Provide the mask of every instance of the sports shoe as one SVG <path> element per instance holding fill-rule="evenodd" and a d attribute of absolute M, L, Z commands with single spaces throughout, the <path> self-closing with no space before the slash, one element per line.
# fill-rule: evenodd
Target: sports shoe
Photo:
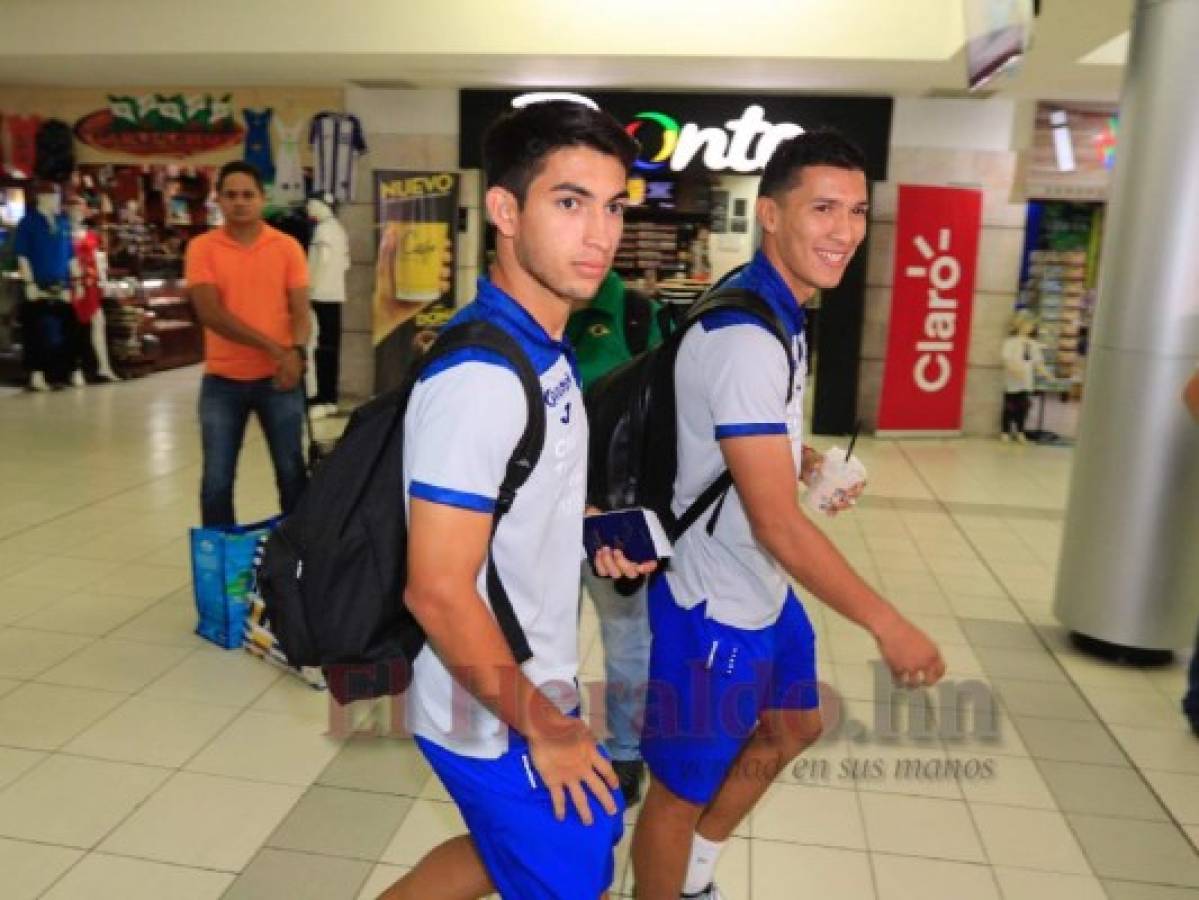
<path fill-rule="evenodd" d="M 725 897 L 719 890 L 713 882 L 699 892 L 690 894 L 684 893 L 680 895 L 682 900 L 725 900 Z"/>
<path fill-rule="evenodd" d="M 637 804 L 641 796 L 641 781 L 644 770 L 644 762 L 640 760 L 614 760 L 612 764 L 619 781 L 619 786 L 627 807 Z"/>

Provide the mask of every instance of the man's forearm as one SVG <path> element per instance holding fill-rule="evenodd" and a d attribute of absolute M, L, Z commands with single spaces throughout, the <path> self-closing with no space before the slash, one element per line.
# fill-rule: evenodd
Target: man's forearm
<path fill-rule="evenodd" d="M 291 332 L 294 347 L 307 348 L 311 335 L 311 316 L 307 306 L 302 314 L 293 310 L 291 316 Z"/>
<path fill-rule="evenodd" d="M 548 734 L 562 721 L 562 715 L 557 706 L 530 681 L 517 664 L 499 626 L 481 597 L 473 588 L 466 591 L 433 590 L 426 592 L 410 590 L 406 597 L 407 605 L 423 628 L 433 649 L 458 682 L 474 697 L 507 725 L 528 738 Z"/>
<path fill-rule="evenodd" d="M 826 535 L 797 508 L 792 518 L 762 525 L 755 529 L 755 537 L 786 571 L 806 589 L 831 608 L 876 635 L 899 615 L 895 608 L 875 591 L 852 567 Z"/>
<path fill-rule="evenodd" d="M 293 345 L 302 348 L 307 348 L 311 336 L 312 310 L 307 287 L 288 288 L 287 299 Z"/>
<path fill-rule="evenodd" d="M 202 312 L 197 304 L 197 313 L 202 325 L 229 340 L 264 351 L 276 359 L 280 358 L 288 349 L 230 313 L 222 306 L 218 305 L 214 308 L 206 308 Z"/>
<path fill-rule="evenodd" d="M 291 322 L 291 345 L 301 348 L 308 346 L 308 340 L 312 338 L 312 322 L 305 320 L 302 325 L 295 318 Z"/>

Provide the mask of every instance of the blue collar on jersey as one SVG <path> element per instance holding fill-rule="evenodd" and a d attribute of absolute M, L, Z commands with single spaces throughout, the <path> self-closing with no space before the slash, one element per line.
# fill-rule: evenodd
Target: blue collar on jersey
<path fill-rule="evenodd" d="M 790 336 L 794 337 L 803 333 L 805 320 L 805 310 L 797 301 L 790 288 L 760 249 L 748 265 L 728 282 L 726 286 L 742 288 L 753 291 L 763 297 L 777 314 Z"/>
<path fill-rule="evenodd" d="M 538 375 L 542 374 L 555 364 L 561 356 L 566 356 L 577 384 L 580 380 L 574 352 L 568 342 L 553 339 L 523 306 L 485 277 L 479 277 L 477 284 L 477 294 L 474 301 L 462 309 L 454 316 L 449 325 L 484 319 L 499 325 L 517 341 L 528 356 Z"/>

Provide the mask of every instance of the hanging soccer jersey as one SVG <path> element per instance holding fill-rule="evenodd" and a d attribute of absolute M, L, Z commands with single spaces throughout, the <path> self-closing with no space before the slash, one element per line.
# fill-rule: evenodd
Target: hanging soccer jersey
<path fill-rule="evenodd" d="M 10 116 L 6 119 L 10 140 L 10 149 L 9 170 L 18 177 L 31 177 L 34 173 L 36 157 L 36 135 L 42 121 L 40 116 L 33 115 L 29 116 Z"/>
<path fill-rule="evenodd" d="M 273 190 L 273 199 L 275 204 L 281 206 L 295 206 L 303 203 L 306 195 L 303 171 L 300 160 L 300 135 L 302 123 L 286 125 L 280 120 L 275 120 L 277 143 L 275 178 Z"/>
<path fill-rule="evenodd" d="M 309 135 L 314 161 L 314 191 L 330 193 L 338 202 L 350 202 L 353 197 L 355 182 L 355 169 L 358 158 L 367 148 L 359 119 L 354 115 L 323 111 L 312 119 Z"/>
<path fill-rule="evenodd" d="M 270 134 L 270 125 L 274 109 L 268 108 L 261 111 L 243 109 L 242 113 L 246 123 L 246 128 L 244 160 L 257 168 L 265 183 L 273 183 L 275 179 L 275 166 L 273 161 Z"/>

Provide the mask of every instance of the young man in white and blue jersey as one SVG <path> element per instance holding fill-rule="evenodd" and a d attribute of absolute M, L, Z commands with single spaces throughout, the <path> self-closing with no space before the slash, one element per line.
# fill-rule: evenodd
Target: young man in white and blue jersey
<path fill-rule="evenodd" d="M 497 257 L 489 278 L 480 279 L 477 299 L 456 316 L 458 322 L 485 319 L 504 329 L 519 343 L 540 375 L 546 418 L 546 439 L 536 466 L 500 523 L 492 545 L 496 565 L 534 656 L 518 667 L 487 601 L 485 565 L 498 487 L 527 418 L 525 397 L 515 373 L 500 359 L 473 349 L 445 357 L 426 371 L 413 394 L 405 419 L 405 472 L 409 518 L 407 604 L 429 636 L 417 660 L 407 698 L 409 724 L 424 755 L 458 806 L 471 832 L 439 846 L 382 896 L 391 900 L 466 900 L 498 891 L 505 900 L 592 900 L 606 896 L 613 874 L 613 850 L 623 830 L 617 778 L 591 731 L 577 716 L 578 585 L 585 497 L 587 428 L 577 368 L 563 334 L 573 303 L 592 297 L 609 269 L 622 232 L 627 177 L 637 146 L 612 117 L 575 103 L 534 104 L 499 120 L 485 136 L 486 209 L 496 231 Z M 651 570 L 604 549 L 596 566 L 605 575 L 633 577 Z"/>
<path fill-rule="evenodd" d="M 655 578 L 648 593 L 653 640 L 642 752 L 653 778 L 634 837 L 633 856 L 638 900 L 719 899 L 713 875 L 721 849 L 781 769 L 818 738 L 821 728 L 813 627 L 790 585 L 791 577 L 832 608 L 872 633 L 890 670 L 905 683 L 932 685 L 945 671 L 937 647 L 864 582 L 799 506 L 797 479 L 807 481 L 821 456 L 803 445 L 802 422 L 806 348 L 803 336 L 804 303 L 818 290 L 836 287 L 866 231 L 868 192 L 863 154 L 839 134 L 824 131 L 803 134 L 780 145 L 765 168 L 755 209 L 763 234 L 761 251 L 729 285 L 754 291 L 769 304 L 787 332 L 791 353 L 754 317 L 735 311 L 715 312 L 689 331 L 680 348 L 675 368 L 678 462 L 673 504 L 679 515 L 728 467 L 734 482 L 710 534 L 704 526 L 692 528 L 676 542 L 671 571 Z"/>

